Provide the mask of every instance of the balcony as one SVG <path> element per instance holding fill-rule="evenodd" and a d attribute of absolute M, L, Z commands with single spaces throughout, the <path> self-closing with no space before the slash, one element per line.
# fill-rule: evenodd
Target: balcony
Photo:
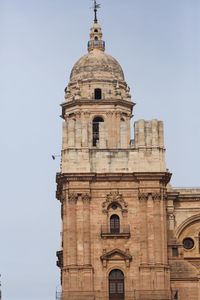
<path fill-rule="evenodd" d="M 110 225 L 109 227 L 106 223 L 106 225 L 102 225 L 101 228 L 101 237 L 104 238 L 129 238 L 130 236 L 130 226 L 128 225 L 121 225 L 119 229 L 120 230 L 111 230 Z"/>
<path fill-rule="evenodd" d="M 89 51 L 95 48 L 98 48 L 104 50 L 105 48 L 105 42 L 101 40 L 100 41 L 98 40 L 90 40 L 88 43 L 88 49 Z"/>

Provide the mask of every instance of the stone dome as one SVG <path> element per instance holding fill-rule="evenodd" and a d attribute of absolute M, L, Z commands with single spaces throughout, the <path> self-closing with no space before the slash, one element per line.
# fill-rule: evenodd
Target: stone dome
<path fill-rule="evenodd" d="M 119 63 L 111 56 L 98 49 L 94 49 L 87 54 L 80 58 L 75 64 L 71 72 L 70 79 L 71 82 L 75 82 L 85 80 L 93 80 L 91 79 L 100 80 L 111 80 L 124 81 L 124 76 L 123 71 Z"/>

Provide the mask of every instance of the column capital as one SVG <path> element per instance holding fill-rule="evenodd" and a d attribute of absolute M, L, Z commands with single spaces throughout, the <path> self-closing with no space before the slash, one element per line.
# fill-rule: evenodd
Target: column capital
<path fill-rule="evenodd" d="M 88 193 L 84 193 L 83 195 L 82 193 L 82 201 L 85 203 L 90 203 L 91 199 L 91 197 Z"/>
<path fill-rule="evenodd" d="M 139 192 L 138 197 L 140 201 L 144 200 L 142 201 L 147 201 L 148 199 L 149 193 Z"/>
<path fill-rule="evenodd" d="M 78 198 L 78 194 L 73 193 L 69 193 L 68 197 L 69 203 L 75 203 L 76 205 Z"/>

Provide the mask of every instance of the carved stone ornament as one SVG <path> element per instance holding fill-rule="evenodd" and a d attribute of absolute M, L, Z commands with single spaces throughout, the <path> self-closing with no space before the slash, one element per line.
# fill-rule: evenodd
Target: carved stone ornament
<path fill-rule="evenodd" d="M 76 203 L 78 199 L 78 195 L 74 193 L 70 193 L 68 197 L 69 202 L 72 203 Z"/>
<path fill-rule="evenodd" d="M 139 200 L 142 200 L 145 201 L 143 200 L 147 201 L 148 199 L 148 197 L 149 193 L 145 193 L 139 192 L 138 196 Z"/>
<path fill-rule="evenodd" d="M 91 196 L 90 195 L 86 193 L 87 194 L 82 194 L 82 198 L 83 202 L 89 203 L 91 199 Z"/>
<path fill-rule="evenodd" d="M 173 214 L 168 214 L 168 216 L 169 220 L 170 220 L 174 221 L 175 219 L 175 215 Z"/>
<path fill-rule="evenodd" d="M 84 115 L 89 117 L 91 114 L 91 113 L 87 111 L 83 111 L 83 113 Z"/>
<path fill-rule="evenodd" d="M 161 199 L 161 194 L 157 193 L 152 193 L 152 198 L 154 201 L 158 201 L 158 203 Z"/>
<path fill-rule="evenodd" d="M 116 248 L 116 249 L 111 250 L 113 251 L 106 252 L 106 249 L 103 250 L 103 254 L 100 258 L 102 262 L 104 267 L 106 268 L 108 263 L 111 262 L 124 261 L 126 265 L 126 267 L 130 267 L 130 262 L 132 261 L 132 257 L 129 253 L 129 249 L 126 249 L 126 252 L 125 252 L 121 250 Z"/>
<path fill-rule="evenodd" d="M 124 200 L 123 195 L 118 192 L 110 192 L 106 197 L 106 201 L 103 202 L 102 207 L 104 208 L 108 208 L 109 205 L 114 202 L 117 203 L 119 203 L 122 207 L 123 209 L 127 207 L 128 205 Z"/>
<path fill-rule="evenodd" d="M 144 192 L 139 192 L 138 196 L 139 200 L 147 201 L 149 196 L 150 195 L 151 195 L 153 200 L 156 201 L 158 201 L 158 203 L 161 199 L 161 194 L 159 193 L 153 193 L 149 192 L 148 194 L 148 192 L 142 193 Z"/>
<path fill-rule="evenodd" d="M 106 114 L 108 117 L 113 115 L 115 113 L 113 111 L 109 111 L 107 112 L 106 113 Z"/>

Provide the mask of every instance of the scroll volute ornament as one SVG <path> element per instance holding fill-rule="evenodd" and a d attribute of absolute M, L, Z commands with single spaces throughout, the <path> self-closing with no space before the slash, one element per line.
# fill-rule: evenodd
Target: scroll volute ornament
<path fill-rule="evenodd" d="M 91 196 L 90 195 L 86 193 L 87 194 L 82 194 L 82 199 L 84 203 L 90 203 L 91 199 Z"/>
<path fill-rule="evenodd" d="M 160 202 L 161 198 L 161 194 L 159 193 L 152 193 L 152 199 L 155 201 Z"/>
<path fill-rule="evenodd" d="M 108 209 L 109 205 L 112 203 L 116 203 L 120 204 L 123 210 L 127 210 L 125 209 L 129 206 L 128 205 L 125 201 L 123 197 L 123 195 L 118 192 L 110 192 L 110 193 L 106 195 L 106 201 L 103 202 L 102 207 Z"/>
<path fill-rule="evenodd" d="M 140 201 L 144 200 L 142 201 L 147 201 L 148 199 L 149 193 L 147 193 L 139 192 L 138 197 Z"/>
<path fill-rule="evenodd" d="M 91 197 L 88 193 L 82 194 L 83 193 L 78 194 L 80 193 L 76 194 L 78 193 L 69 193 L 68 199 L 70 203 L 77 203 L 77 201 L 80 195 L 82 200 L 84 203 L 90 203 Z"/>
<path fill-rule="evenodd" d="M 151 192 L 147 193 L 147 192 L 142 193 L 144 192 L 139 192 L 138 196 L 139 200 L 147 201 L 149 196 L 151 196 L 153 200 L 154 201 L 158 201 L 158 203 L 161 199 L 161 194 L 159 193 L 153 193 Z"/>
<path fill-rule="evenodd" d="M 76 203 L 78 199 L 78 194 L 73 193 L 69 193 L 68 198 L 69 202 L 72 203 Z"/>

